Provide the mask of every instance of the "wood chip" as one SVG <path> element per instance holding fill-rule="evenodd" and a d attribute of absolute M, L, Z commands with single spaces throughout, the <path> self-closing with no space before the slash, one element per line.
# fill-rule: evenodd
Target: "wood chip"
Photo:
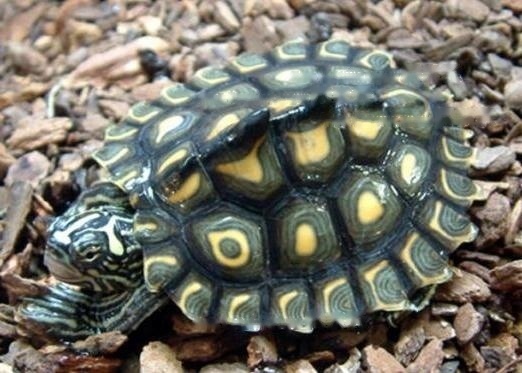
<path fill-rule="evenodd" d="M 459 271 L 450 281 L 439 286 L 435 295 L 435 300 L 460 303 L 475 302 L 482 302 L 487 300 L 492 295 L 486 283 L 482 279 L 475 275 L 464 271 Z"/>
<path fill-rule="evenodd" d="M 384 349 L 373 345 L 369 345 L 363 349 L 363 361 L 366 368 L 369 373 L 400 372 L 406 372 L 405 368 L 388 352 Z"/>
<path fill-rule="evenodd" d="M 467 303 L 460 307 L 457 313 L 453 324 L 456 332 L 456 336 L 458 341 L 462 344 L 466 344 L 473 340 L 481 330 L 482 326 L 485 321 L 485 317 L 476 310 L 471 303 Z"/>
<path fill-rule="evenodd" d="M 247 363 L 250 368 L 253 368 L 261 364 L 275 364 L 278 360 L 278 356 L 276 348 L 273 342 L 267 338 L 260 335 L 251 337 L 247 348 L 248 356 Z"/>
<path fill-rule="evenodd" d="M 149 342 L 143 349 L 140 355 L 140 373 L 183 373 L 184 371 L 181 361 L 178 360 L 173 350 L 167 345 L 161 342 Z"/>
<path fill-rule="evenodd" d="M 24 118 L 17 123 L 15 130 L 12 135 L 8 138 L 7 143 L 8 147 L 26 150 L 33 150 L 49 144 L 55 144 L 64 141 L 68 132 L 73 126 L 71 119 L 63 117 L 59 118 L 40 118 L 32 116 Z"/>
<path fill-rule="evenodd" d="M 424 373 L 437 372 L 439 371 L 443 361 L 444 355 L 442 347 L 443 345 L 442 341 L 438 339 L 433 339 L 421 350 L 418 356 L 412 364 L 407 367 L 407 372 L 415 373 L 422 372 Z"/>
<path fill-rule="evenodd" d="M 51 167 L 50 160 L 41 153 L 37 151 L 28 153 L 16 160 L 9 168 L 5 180 L 6 185 L 12 185 L 16 182 L 24 182 L 29 183 L 32 187 L 37 187 L 39 182 L 46 176 L 47 176 Z"/>
<path fill-rule="evenodd" d="M 509 292 L 518 290 L 522 289 L 522 260 L 516 260 L 494 268 L 490 271 L 491 279 L 491 287 L 505 292 Z"/>

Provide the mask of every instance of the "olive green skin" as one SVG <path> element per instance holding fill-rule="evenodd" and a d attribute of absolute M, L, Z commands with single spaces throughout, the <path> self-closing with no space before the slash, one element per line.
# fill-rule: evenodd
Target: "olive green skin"
<path fill-rule="evenodd" d="M 333 40 L 315 46 L 292 41 L 265 55 L 244 54 L 222 69 L 210 67 L 197 72 L 191 82 L 166 88 L 156 101 L 136 105 L 122 123 L 107 129 L 105 145 L 94 158 L 109 171 L 110 179 L 126 193 L 135 211 L 133 232 L 143 251 L 144 279 L 149 292 L 165 292 L 193 321 L 242 325 L 252 329 L 270 325 L 283 325 L 302 332 L 311 330 L 316 320 L 348 326 L 359 324 L 361 317 L 373 312 L 415 309 L 412 297 L 418 290 L 446 281 L 452 276 L 446 258 L 456 247 L 475 238 L 477 231 L 464 212 L 481 191 L 465 176 L 476 152 L 464 143 L 470 134 L 449 120 L 445 100 L 429 93 L 415 76 L 396 68 L 389 53 L 354 48 L 342 41 Z"/>

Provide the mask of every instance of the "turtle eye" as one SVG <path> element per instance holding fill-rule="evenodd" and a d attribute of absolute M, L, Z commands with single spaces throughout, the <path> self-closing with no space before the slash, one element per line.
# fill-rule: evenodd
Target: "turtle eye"
<path fill-rule="evenodd" d="M 101 246 L 97 245 L 90 245 L 82 249 L 81 253 L 84 260 L 88 262 L 92 262 L 99 258 L 101 254 Z"/>

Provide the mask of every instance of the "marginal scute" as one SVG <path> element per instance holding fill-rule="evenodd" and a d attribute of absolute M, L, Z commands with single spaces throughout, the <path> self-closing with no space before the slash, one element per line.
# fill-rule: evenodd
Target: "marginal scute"
<path fill-rule="evenodd" d="M 395 68 L 396 66 L 395 62 L 391 54 L 380 50 L 373 50 L 369 51 L 363 51 L 355 58 L 354 64 L 362 66 L 369 69 L 379 71 L 384 70 L 387 68 Z"/>
<path fill-rule="evenodd" d="M 382 260 L 364 267 L 359 270 L 364 296 L 369 310 L 374 311 L 380 310 L 391 311 L 397 311 L 407 309 L 409 305 L 407 295 L 402 286 L 398 275 L 396 271 L 388 260 Z"/>
<path fill-rule="evenodd" d="M 188 318 L 196 322 L 204 321 L 207 318 L 212 300 L 213 288 L 209 281 L 205 279 L 201 275 L 191 272 L 180 284 L 173 288 L 167 285 L 165 289 L 169 295 Z"/>
<path fill-rule="evenodd" d="M 232 70 L 237 72 L 243 74 L 251 73 L 262 69 L 268 66 L 268 61 L 263 57 L 257 54 L 249 53 L 245 53 L 238 56 L 233 60 L 230 63 L 228 67 Z"/>
<path fill-rule="evenodd" d="M 301 269 L 318 270 L 338 259 L 341 255 L 339 243 L 336 236 L 334 224 L 329 213 L 326 201 L 319 199 L 296 199 L 284 201 L 283 205 L 270 212 L 269 224 L 273 225 L 273 229 L 276 233 L 279 262 L 279 266 L 284 270 Z"/>
<path fill-rule="evenodd" d="M 171 86 L 169 86 L 163 89 L 160 96 L 159 101 L 169 106 L 178 106 L 184 104 L 188 102 L 195 96 L 196 92 L 188 88 L 182 84 L 178 83 Z"/>
<path fill-rule="evenodd" d="M 391 231 L 396 224 L 398 218 L 402 212 L 402 206 L 397 196 L 387 183 L 382 177 L 375 175 L 363 176 L 365 175 L 352 175 L 342 188 L 337 202 L 343 216 L 346 227 L 350 235 L 357 244 L 364 244 L 372 242 L 382 237 Z"/>
<path fill-rule="evenodd" d="M 478 233 L 478 228 L 465 216 L 461 214 L 440 200 L 432 199 L 425 204 L 420 213 L 419 218 L 425 228 L 446 248 L 452 251 L 465 242 L 470 242 L 474 240 Z"/>
<path fill-rule="evenodd" d="M 296 41 L 292 41 L 279 46 L 274 49 L 273 53 L 276 58 L 281 61 L 297 61 L 304 60 L 307 56 L 307 49 L 306 45 L 302 42 Z"/>
<path fill-rule="evenodd" d="M 435 185 L 436 190 L 443 196 L 458 204 L 466 207 L 470 206 L 473 200 L 477 199 L 478 189 L 471 179 L 466 176 L 441 168 L 438 175 L 437 182 Z"/>
<path fill-rule="evenodd" d="M 331 40 L 318 44 L 317 51 L 317 58 L 323 60 L 334 60 L 338 61 L 346 59 L 351 49 L 348 43 L 340 40 Z"/>
<path fill-rule="evenodd" d="M 233 279 L 237 281 L 250 280 L 254 279 L 259 280 L 264 270 L 265 262 L 265 245 L 263 225 L 259 218 L 247 215 L 243 216 L 223 207 L 219 212 L 210 214 L 190 225 L 189 229 L 192 245 L 196 246 L 200 264 L 217 277 L 225 276 L 229 279 Z"/>
<path fill-rule="evenodd" d="M 143 124 L 150 120 L 156 116 L 161 113 L 161 109 L 155 106 L 149 104 L 145 102 L 141 102 L 136 104 L 130 109 L 125 121 L 132 123 L 139 124 Z"/>
<path fill-rule="evenodd" d="M 220 321 L 230 324 L 243 325 L 247 325 L 252 329 L 259 328 L 261 321 L 261 307 L 259 290 L 255 289 L 250 290 L 236 289 L 225 289 L 220 301 L 219 314 Z"/>
<path fill-rule="evenodd" d="M 279 286 L 274 289 L 271 295 L 272 322 L 276 325 L 288 325 L 290 329 L 301 331 L 311 331 L 313 321 L 309 303 L 308 290 L 305 285 L 298 283 L 292 283 L 290 284 L 284 284 Z"/>
<path fill-rule="evenodd" d="M 250 109 L 238 109 L 233 111 L 227 112 L 219 116 L 208 124 L 207 132 L 204 141 L 211 141 L 224 134 L 234 129 L 241 120 L 250 114 L 254 110 Z"/>
<path fill-rule="evenodd" d="M 410 232 L 400 245 L 397 256 L 402 265 L 403 269 L 418 288 L 445 282 L 450 278 L 452 274 L 447 264 L 447 259 L 438 254 L 434 248 L 416 232 Z"/>
<path fill-rule="evenodd" d="M 474 132 L 472 130 L 459 127 L 455 126 L 444 126 L 443 131 L 444 129 L 444 133 L 453 139 L 460 142 L 463 142 L 470 139 L 474 136 Z"/>
<path fill-rule="evenodd" d="M 399 188 L 402 192 L 411 197 L 415 196 L 419 192 L 429 173 L 432 163 L 431 157 L 426 150 L 416 145 L 410 144 L 401 144 L 396 147 L 393 152 L 393 156 L 386 169 L 395 186 Z"/>
<path fill-rule="evenodd" d="M 101 165 L 109 169 L 115 167 L 132 158 L 135 152 L 133 148 L 127 144 L 119 142 L 115 142 L 107 144 L 93 154 L 93 158 Z"/>
<path fill-rule="evenodd" d="M 153 292 L 160 292 L 169 282 L 174 281 L 182 274 L 183 270 L 186 265 L 185 260 L 182 255 L 182 251 L 176 243 L 170 242 L 163 242 L 159 244 L 145 244 L 143 264 L 144 278 L 148 289 Z M 188 295 L 183 299 L 186 308 Z"/>
<path fill-rule="evenodd" d="M 468 170 L 476 157 L 476 149 L 463 144 L 445 136 L 442 136 L 439 142 L 438 149 L 438 154 L 440 159 L 448 166 L 456 168 L 463 170 Z"/>
<path fill-rule="evenodd" d="M 230 80 L 231 78 L 229 74 L 223 70 L 212 66 L 208 66 L 197 71 L 191 79 L 191 83 L 202 89 L 208 88 L 224 83 Z"/>
<path fill-rule="evenodd" d="M 318 319 L 323 323 L 327 325 L 336 322 L 343 326 L 352 326 L 358 323 L 360 313 L 358 309 L 354 294 L 348 277 L 343 276 L 339 277 L 330 277 L 319 281 L 314 285 L 315 289 L 315 295 L 317 306 Z"/>
<path fill-rule="evenodd" d="M 105 143 L 109 143 L 113 141 L 124 141 L 131 140 L 136 135 L 139 130 L 140 129 L 129 125 L 120 124 L 115 125 L 108 126 L 105 132 Z"/>

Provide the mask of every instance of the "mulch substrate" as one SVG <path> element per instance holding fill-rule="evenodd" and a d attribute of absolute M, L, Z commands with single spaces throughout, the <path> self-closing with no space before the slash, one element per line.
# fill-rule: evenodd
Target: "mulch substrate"
<path fill-rule="evenodd" d="M 320 0 L 123 1 L 69 0 L 64 1 L 0 0 L 0 355 L 0 372 L 225 372 L 418 372 L 522 372 L 522 156 L 522 0 Z M 206 327 L 192 324 L 172 305 L 155 315 L 130 336 L 114 333 L 99 335 L 68 345 L 26 338 L 14 320 L 15 307 L 21 297 L 42 293 L 53 282 L 42 262 L 47 226 L 54 215 L 63 212 L 79 193 L 100 177 L 100 170 L 88 156 L 102 145 L 104 127 L 123 118 L 134 103 L 155 98 L 163 87 L 173 81 L 187 81 L 200 66 L 222 64 L 243 51 L 264 52 L 285 41 L 300 38 L 313 42 L 338 37 L 359 46 L 390 50 L 399 65 L 417 73 L 433 88 L 452 96 L 453 115 L 475 133 L 471 143 L 481 151 L 473 173 L 488 194 L 487 200 L 471 207 L 471 215 L 482 231 L 475 243 L 460 247 L 452 257 L 455 274 L 450 282 L 439 287 L 430 305 L 419 313 L 400 316 L 393 322 L 376 322 L 357 330 L 321 327 L 308 336 L 277 329 L 248 334 L 231 327 Z"/>

